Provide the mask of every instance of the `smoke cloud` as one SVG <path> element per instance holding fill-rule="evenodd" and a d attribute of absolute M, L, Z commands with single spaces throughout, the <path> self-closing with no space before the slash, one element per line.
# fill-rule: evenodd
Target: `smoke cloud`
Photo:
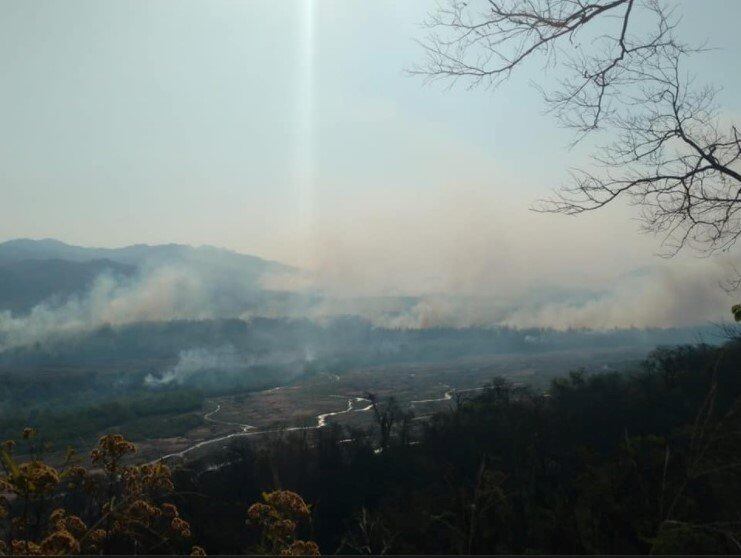
<path fill-rule="evenodd" d="M 200 348 L 189 349 L 180 352 L 177 363 L 159 376 L 150 374 L 145 377 L 144 383 L 148 386 L 160 386 L 173 383 L 182 384 L 192 377 L 205 372 L 218 370 L 227 373 L 232 373 L 247 368 L 246 364 L 231 345 L 214 349 Z"/>
<path fill-rule="evenodd" d="M 605 329 L 631 327 L 664 327 L 697 325 L 726 321 L 735 298 L 719 287 L 731 274 L 730 262 L 721 259 L 661 262 L 607 283 L 597 292 L 581 284 L 559 288 L 544 280 L 519 291 L 503 288 L 499 291 L 483 282 L 479 294 L 472 287 L 461 293 L 424 293 L 414 296 L 357 296 L 334 292 L 314 276 L 302 273 L 296 286 L 285 280 L 282 288 L 293 288 L 287 295 L 256 290 L 254 283 L 203 271 L 197 267 L 182 265 L 147 266 L 133 280 L 101 274 L 85 295 L 72 297 L 60 305 L 40 304 L 24 316 L 0 312 L 0 350 L 76 335 L 107 324 L 118 325 L 144 321 L 238 317 L 248 320 L 257 317 L 307 318 L 318 321 L 346 315 L 361 316 L 380 328 L 403 328 L 494 326 Z M 226 349 L 213 356 L 196 352 L 184 354 L 182 363 L 158 381 L 173 381 L 196 366 L 213 366 L 212 358 L 219 359 L 221 368 L 245 364 Z M 266 278 L 267 286 L 276 287 Z"/>
<path fill-rule="evenodd" d="M 146 321 L 161 321 L 177 319 L 202 319 L 233 316 L 240 314 L 240 308 L 234 306 L 234 300 L 249 300 L 255 291 L 248 283 L 240 289 L 234 289 L 230 283 L 229 297 L 224 296 L 227 282 L 231 282 L 233 278 L 226 278 L 221 281 L 205 276 L 197 267 L 181 265 L 175 266 L 164 265 L 152 267 L 146 266 L 134 279 L 125 279 L 107 274 L 98 276 L 87 293 L 82 296 L 73 296 L 60 305 L 42 303 L 33 308 L 27 315 L 15 316 L 9 311 L 0 312 L 0 349 L 29 344 L 67 335 L 73 335 L 105 325 L 117 325 Z"/>
<path fill-rule="evenodd" d="M 503 323 L 517 327 L 539 326 L 560 329 L 579 327 L 599 329 L 639 327 L 667 327 L 696 325 L 711 322 L 726 322 L 730 316 L 730 309 L 735 299 L 732 293 L 727 293 L 720 285 L 728 280 L 730 267 L 703 261 L 695 264 L 666 265 L 658 266 L 636 275 L 626 277 L 612 285 L 608 292 L 602 296 L 579 304 L 555 301 L 535 307 L 521 308 L 509 315 Z"/>
<path fill-rule="evenodd" d="M 290 377 L 291 369 L 294 375 L 299 373 L 303 364 L 311 361 L 313 357 L 309 349 L 293 351 L 277 351 L 264 355 L 256 355 L 239 352 L 232 344 L 214 348 L 202 347 L 190 348 L 179 352 L 177 363 L 160 374 L 148 374 L 144 379 L 144 385 L 151 387 L 159 387 L 171 384 L 182 385 L 197 377 L 203 379 L 204 375 L 212 374 L 215 383 L 222 383 L 229 375 L 236 376 L 256 366 L 282 366 L 289 374 L 285 377 Z"/>

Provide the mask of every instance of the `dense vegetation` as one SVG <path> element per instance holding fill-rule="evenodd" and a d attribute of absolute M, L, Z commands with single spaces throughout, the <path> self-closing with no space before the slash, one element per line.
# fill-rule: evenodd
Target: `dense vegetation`
<path fill-rule="evenodd" d="M 348 429 L 335 424 L 321 430 L 280 433 L 252 442 L 239 438 L 223 449 L 173 469 L 131 468 L 127 474 L 172 479 L 172 489 L 166 496 L 153 494 L 144 500 L 159 510 L 146 517 L 153 523 L 142 540 L 162 551 L 182 552 L 195 542 L 210 553 L 314 551 L 313 540 L 325 554 L 490 553 L 585 553 L 594 554 L 729 553 L 741 551 L 741 410 L 740 339 L 721 346 L 700 345 L 658 349 L 634 372 L 587 374 L 579 370 L 553 381 L 547 393 L 494 378 L 479 395 L 452 399 L 451 408 L 420 421 L 394 400 L 374 400 L 375 425 L 371 430 Z M 59 512 L 27 532 L 34 545 L 65 543 L 59 552 L 78 552 L 89 535 L 68 532 L 78 522 Z M 56 479 L 37 457 L 20 464 L 5 456 L 5 494 L 19 494 L 28 488 L 20 473 Z M 121 522 L 94 536 L 122 549 L 138 540 L 136 509 L 116 508 Z M 312 507 L 311 521 L 297 530 L 299 515 L 291 519 L 274 506 L 295 491 Z M 84 506 L 78 516 L 85 525 L 95 525 L 109 508 Z M 64 514 L 75 513 L 76 500 L 63 491 Z M 106 495 L 91 479 L 91 494 L 104 506 Z M 118 490 L 127 490 L 124 476 L 107 480 Z M 8 515 L 21 511 L 18 498 L 9 500 Z M 182 519 L 175 530 L 166 517 Z M 12 526 L 5 542 L 13 549 Z M 109 436 L 100 441 L 104 446 L 116 440 Z M 257 528 L 245 528 L 247 516 Z M 45 493 L 47 512 L 53 499 Z M 98 478 L 93 470 L 86 478 Z"/>
<path fill-rule="evenodd" d="M 125 433 L 132 440 L 179 435 L 201 424 L 202 418 L 199 412 L 203 404 L 204 397 L 201 392 L 187 388 L 153 392 L 110 398 L 104 401 L 87 404 L 83 400 L 74 405 L 55 407 L 50 406 L 40 409 L 32 408 L 26 412 L 18 412 L 16 407 L 0 415 L 0 439 L 10 438 L 30 424 L 41 433 L 43 438 L 54 443 L 58 447 L 63 444 L 78 444 L 88 442 L 101 432 L 112 429 Z"/>
<path fill-rule="evenodd" d="M 245 502 L 254 501 L 262 490 L 281 487 L 296 491 L 313 504 L 313 536 L 324 553 L 679 553 L 738 553 L 741 533 L 741 427 L 739 412 L 741 343 L 733 341 L 720 348 L 703 345 L 655 350 L 642 369 L 630 374 L 611 373 L 588 375 L 578 372 L 553 382 L 549 393 L 538 393 L 495 379 L 480 396 L 456 402 L 448 412 L 439 413 L 425 423 L 415 421 L 392 402 L 378 403 L 378 426 L 374 432 L 345 432 L 338 426 L 318 431 L 315 438 L 307 433 L 276 437 L 259 447 L 236 443 L 215 471 L 193 465 L 176 473 L 176 485 L 185 492 L 198 492 L 206 497 L 182 497 L 179 503 L 198 539 L 211 552 L 240 552 L 247 543 L 241 521 Z M 422 424 L 422 432 L 414 436 L 414 425 Z"/>
<path fill-rule="evenodd" d="M 0 555 L 139 554 L 178 554 L 205 555 L 204 548 L 192 544 L 193 536 L 189 525 L 171 499 L 174 488 L 170 470 L 163 462 L 134 465 L 127 462 L 137 447 L 119 434 L 104 435 L 90 453 L 88 466 L 70 450 L 63 465 L 54 467 L 44 461 L 43 445 L 37 442 L 35 429 L 25 428 L 22 433 L 22 452 L 29 457 L 24 460 L 16 457 L 17 443 L 13 440 L 5 441 L 0 448 Z M 245 512 L 246 522 L 257 538 L 252 551 L 286 555 L 317 555 L 319 549 L 314 541 L 298 539 L 299 528 L 310 519 L 310 509 L 298 494 L 287 491 L 274 491 L 262 494 L 262 502 L 256 502 Z"/>
<path fill-rule="evenodd" d="M 380 329 L 361 319 L 348 317 L 321 324 L 307 320 L 255 319 L 248 322 L 236 319 L 153 322 L 101 327 L 90 332 L 0 352 L 0 438 L 11 437 L 25 426 L 32 426 L 56 444 L 91 444 L 100 432 L 117 431 L 134 440 L 182 435 L 200 423 L 197 413 L 205 396 L 229 393 L 247 393 L 286 384 L 319 373 L 341 374 L 358 367 L 415 362 L 447 362 L 463 357 L 509 353 L 544 353 L 548 351 L 621 346 L 644 347 L 694 336 L 694 330 L 621 330 L 597 332 L 583 330 L 557 331 L 544 329 L 486 328 L 437 328 L 418 330 Z M 150 387 L 145 379 L 162 377 L 180 366 L 191 370 L 176 381 Z M 193 353 L 203 361 L 188 362 Z"/>
<path fill-rule="evenodd" d="M 53 337 L 42 343 L 14 347 L 0 352 L 0 370 L 16 370 L 20 367 L 99 367 L 113 364 L 140 369 L 162 365 L 162 360 L 176 359 L 183 350 L 195 348 L 216 348 L 227 346 L 268 364 L 291 363 L 300 371 L 306 362 L 338 372 L 349 365 L 356 366 L 408 362 L 436 362 L 477 355 L 630 346 L 651 348 L 658 345 L 693 342 L 703 335 L 712 341 L 713 329 L 708 327 L 665 329 L 621 329 L 598 331 L 584 329 L 554 330 L 546 328 L 474 327 L 435 327 L 420 329 L 400 329 L 376 327 L 365 319 L 344 316 L 321 323 L 306 319 L 262 318 L 251 319 L 177 320 L 158 322 L 141 322 L 117 326 L 106 325 L 77 335 Z"/>

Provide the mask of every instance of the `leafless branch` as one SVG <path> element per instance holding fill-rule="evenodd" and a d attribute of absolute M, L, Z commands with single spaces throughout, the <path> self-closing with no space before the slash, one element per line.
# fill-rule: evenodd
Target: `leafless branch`
<path fill-rule="evenodd" d="M 531 58 L 543 57 L 547 66 L 558 67 L 558 84 L 540 88 L 549 110 L 564 125 L 575 131 L 575 142 L 601 128 L 612 132 L 612 142 L 596 149 L 594 169 L 572 171 L 570 182 L 533 208 L 537 211 L 576 214 L 601 208 L 621 197 L 640 208 L 643 229 L 663 235 L 665 255 L 672 255 L 686 246 L 708 254 L 726 250 L 735 244 L 741 234 L 741 138 L 735 125 L 721 126 L 714 88 L 697 86 L 681 69 L 682 59 L 705 48 L 682 43 L 675 37 L 679 18 L 659 0 L 447 0 L 425 23 L 430 34 L 421 42 L 426 54 L 425 62 L 409 72 L 434 80 L 464 81 L 470 86 L 497 86 Z"/>

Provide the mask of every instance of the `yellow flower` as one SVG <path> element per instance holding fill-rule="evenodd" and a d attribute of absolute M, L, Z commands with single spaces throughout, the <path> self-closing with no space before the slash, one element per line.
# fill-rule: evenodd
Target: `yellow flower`
<path fill-rule="evenodd" d="M 35 461 L 25 462 L 19 466 L 20 476 L 28 492 L 44 492 L 48 493 L 54 490 L 60 481 L 60 477 L 58 471 L 42 462 L 34 460 Z"/>
<path fill-rule="evenodd" d="M 132 454 L 136 452 L 136 446 L 119 434 L 110 434 L 100 437 L 97 448 L 91 451 L 90 457 L 93 464 L 102 464 L 110 473 L 116 467 L 119 459 L 128 454 Z"/>
<path fill-rule="evenodd" d="M 263 518 L 268 516 L 272 510 L 271 506 L 261 503 L 256 503 L 251 505 L 247 513 L 249 521 L 256 522 L 260 521 Z"/>
<path fill-rule="evenodd" d="M 16 555 L 38 555 L 42 554 L 41 550 L 38 544 L 34 543 L 30 541 L 20 540 L 12 540 L 11 543 L 11 554 Z"/>
<path fill-rule="evenodd" d="M 173 531 L 180 536 L 184 538 L 189 538 L 191 535 L 190 531 L 190 527 L 188 523 L 180 518 L 176 517 L 172 521 L 170 526 Z"/>
<path fill-rule="evenodd" d="M 297 493 L 285 490 L 279 490 L 269 493 L 263 495 L 263 499 L 280 513 L 285 516 L 291 516 L 300 518 L 309 516 L 309 507 Z"/>
<path fill-rule="evenodd" d="M 69 531 L 74 534 L 80 536 L 84 534 L 87 530 L 87 526 L 82 519 L 77 516 L 69 516 L 66 520 L 66 526 Z"/>
<path fill-rule="evenodd" d="M 102 529 L 96 529 L 92 531 L 87 535 L 88 540 L 93 544 L 98 544 L 105 540 L 106 536 L 106 531 Z"/>
<path fill-rule="evenodd" d="M 173 490 L 174 486 L 171 479 L 171 473 L 169 467 L 161 461 L 154 464 L 149 464 L 140 466 L 143 486 L 153 490 L 162 490 L 169 491 Z"/>
<path fill-rule="evenodd" d="M 40 546 L 41 553 L 49 555 L 70 554 L 80 553 L 80 546 L 78 541 L 72 534 L 65 530 L 61 530 L 53 533 L 43 540 Z"/>
<path fill-rule="evenodd" d="M 179 512 L 176 506 L 170 503 L 165 503 L 161 506 L 164 516 L 172 518 L 179 517 Z"/>
<path fill-rule="evenodd" d="M 296 528 L 296 524 L 294 521 L 287 519 L 277 521 L 273 522 L 268 528 L 269 533 L 274 537 L 280 539 L 285 539 L 293 535 Z"/>
<path fill-rule="evenodd" d="M 281 556 L 319 556 L 320 554 L 318 546 L 314 541 L 308 541 L 296 540 L 288 548 L 281 550 Z"/>
<path fill-rule="evenodd" d="M 145 500 L 139 499 L 131 504 L 128 509 L 130 514 L 137 519 L 144 520 L 159 515 L 159 510 L 154 506 Z"/>
<path fill-rule="evenodd" d="M 60 530 L 65 528 L 65 523 L 64 521 L 66 517 L 66 511 L 61 508 L 57 508 L 50 514 L 49 518 L 49 522 L 52 527 L 56 530 Z"/>

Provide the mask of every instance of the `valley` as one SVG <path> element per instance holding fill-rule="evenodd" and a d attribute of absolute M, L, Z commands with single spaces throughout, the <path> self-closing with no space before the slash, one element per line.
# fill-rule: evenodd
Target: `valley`
<path fill-rule="evenodd" d="M 374 421 L 366 396 L 370 392 L 382 399 L 394 396 L 405 409 L 413 413 L 415 422 L 422 421 L 433 413 L 451 407 L 459 399 L 473 396 L 495 377 L 505 378 L 517 385 L 526 385 L 540 391 L 547 390 L 550 380 L 577 369 L 593 372 L 618 371 L 630 368 L 645 357 L 645 350 L 633 347 L 620 347 L 612 349 L 549 352 L 538 355 L 511 354 L 459 359 L 444 363 L 401 364 L 352 369 L 342 374 L 319 373 L 308 378 L 301 378 L 290 384 L 253 392 L 239 392 L 204 398 L 200 424 L 176 436 L 140 439 L 138 459 L 153 460 L 164 458 L 173 465 L 197 459 L 208 461 L 209 454 L 223 450 L 235 439 L 246 439 L 256 443 L 265 438 L 299 430 L 309 431 L 336 423 L 346 428 L 367 429 Z M 125 426 L 116 430 L 126 433 Z"/>

